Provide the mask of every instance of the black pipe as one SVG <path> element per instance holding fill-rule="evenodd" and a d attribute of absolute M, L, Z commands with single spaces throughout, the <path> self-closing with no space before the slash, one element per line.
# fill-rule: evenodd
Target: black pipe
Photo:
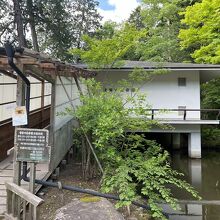
<path fill-rule="evenodd" d="M 108 199 L 117 200 L 115 201 L 120 201 L 121 199 L 117 196 L 109 194 L 106 194 L 91 190 L 85 189 L 80 188 L 75 186 L 70 186 L 62 185 L 58 183 L 56 183 L 40 180 L 35 179 L 35 183 L 38 184 L 45 186 L 58 188 L 81 193 L 85 194 L 94 195 L 92 196 L 102 197 Z M 136 206 L 140 207 L 147 210 L 150 210 L 150 206 L 133 201 L 132 204 Z M 27 176 L 26 177 L 27 173 L 24 169 L 24 171 L 22 175 L 22 179 L 27 182 L 30 182 L 30 180 Z M 169 216 L 167 213 L 163 212 L 162 212 L 165 217 L 166 215 L 166 218 L 169 218 Z"/>
<path fill-rule="evenodd" d="M 8 58 L 8 63 L 11 67 L 22 79 L 26 85 L 26 102 L 27 120 L 29 124 L 29 120 L 30 104 L 30 82 L 27 78 L 15 64 L 14 62 L 14 58 L 15 52 L 23 53 L 23 48 L 18 48 L 14 49 L 14 48 L 11 44 L 7 43 L 5 45 L 5 51 Z"/>
<path fill-rule="evenodd" d="M 8 63 L 11 67 L 21 78 L 26 85 L 26 100 L 25 105 L 26 103 L 27 119 L 27 128 L 29 123 L 30 103 L 30 82 L 25 75 L 26 74 L 23 74 L 21 70 L 16 66 L 14 62 L 14 58 L 15 52 L 23 53 L 24 49 L 22 48 L 14 48 L 8 41 L 5 45 L 5 52 L 8 58 Z M 23 169 L 26 174 L 27 174 L 27 162 L 23 162 Z M 3 52 L 2 47 L 0 51 L 1 53 Z"/>

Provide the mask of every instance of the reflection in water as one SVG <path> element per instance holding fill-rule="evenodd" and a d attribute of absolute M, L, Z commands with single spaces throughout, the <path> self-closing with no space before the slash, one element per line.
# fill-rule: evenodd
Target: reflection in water
<path fill-rule="evenodd" d="M 185 154 L 181 152 L 177 152 L 173 153 L 172 158 L 172 167 L 177 170 L 185 174 L 184 178 L 187 182 L 191 183 L 194 187 L 199 193 L 203 200 L 208 201 L 212 201 L 214 200 L 220 202 L 220 152 L 211 150 L 213 151 L 204 151 L 203 154 L 202 159 L 192 159 L 188 158 Z M 194 199 L 187 193 L 181 190 L 175 188 L 171 188 L 173 193 L 179 200 L 189 200 L 188 203 L 181 204 L 181 211 L 177 212 L 173 212 L 167 205 L 163 205 L 164 210 L 169 213 L 173 213 L 169 219 L 176 220 L 220 220 L 220 205 L 210 205 L 190 204 L 190 200 Z"/>

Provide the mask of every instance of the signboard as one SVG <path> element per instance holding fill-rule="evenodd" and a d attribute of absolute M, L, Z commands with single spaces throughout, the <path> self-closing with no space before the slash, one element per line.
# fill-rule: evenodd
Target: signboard
<path fill-rule="evenodd" d="M 19 161 L 33 162 L 40 163 L 49 162 L 50 156 L 50 148 L 48 145 L 49 135 L 49 131 L 44 129 L 34 129 L 20 128 L 16 128 L 15 131 L 15 136 L 16 156 L 16 160 Z"/>
<path fill-rule="evenodd" d="M 18 126 L 27 125 L 27 116 L 26 107 L 24 106 L 18 106 L 20 107 L 16 107 L 13 112 L 12 117 L 12 122 L 13 126 Z"/>

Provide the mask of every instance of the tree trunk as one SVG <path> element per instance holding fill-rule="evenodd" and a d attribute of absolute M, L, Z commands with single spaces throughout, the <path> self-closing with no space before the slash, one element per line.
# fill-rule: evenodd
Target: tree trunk
<path fill-rule="evenodd" d="M 87 145 L 89 144 L 86 144 L 87 152 L 87 157 L 85 171 L 85 176 L 87 181 L 89 178 L 91 178 L 90 174 L 91 164 L 91 150 L 89 146 Z"/>
<path fill-rule="evenodd" d="M 22 47 L 26 47 L 26 42 L 24 33 L 23 22 L 21 9 L 20 5 L 20 1 L 18 0 L 13 0 L 15 17 L 15 22 L 17 26 L 17 30 L 19 46 Z"/>
<path fill-rule="evenodd" d="M 83 179 L 86 179 L 86 173 L 85 175 L 86 165 L 86 147 L 85 140 L 86 139 L 82 138 L 82 169 Z"/>
<path fill-rule="evenodd" d="M 33 0 L 27 0 L 27 7 L 29 18 L 29 24 L 30 26 L 32 39 L 34 50 L 39 52 L 39 48 L 37 36 L 35 25 L 35 20 L 33 10 Z"/>

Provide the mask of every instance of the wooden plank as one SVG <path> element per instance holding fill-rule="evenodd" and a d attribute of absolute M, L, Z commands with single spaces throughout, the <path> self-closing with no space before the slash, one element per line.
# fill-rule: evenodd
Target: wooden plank
<path fill-rule="evenodd" d="M 13 160 L 13 155 L 10 155 L 10 156 L 6 158 L 6 159 L 1 162 L 0 163 L 0 171 L 5 169 L 9 167 L 11 164 Z"/>
<path fill-rule="evenodd" d="M 34 65 L 38 63 L 39 61 L 37 59 L 33 58 L 28 58 L 28 57 L 26 58 L 16 58 L 15 57 L 14 62 L 16 65 L 21 64 L 27 64 L 31 65 L 30 64 Z M 8 65 L 8 58 L 0 58 L 0 64 L 3 65 Z"/>
<path fill-rule="evenodd" d="M 32 193 L 34 193 L 35 183 L 36 174 L 35 163 L 31 163 L 30 166 L 31 164 L 30 169 L 30 178 L 29 187 L 29 191 Z"/>
<path fill-rule="evenodd" d="M 6 210 L 6 205 L 0 205 L 0 217 L 2 213 L 3 214 L 4 214 Z"/>
<path fill-rule="evenodd" d="M 18 220 L 18 218 L 17 217 L 13 217 L 13 215 L 5 213 L 5 219 L 8 220 Z"/>
<path fill-rule="evenodd" d="M 0 184 L 0 190 L 6 190 L 5 184 Z"/>
<path fill-rule="evenodd" d="M 0 173 L 0 177 L 13 177 L 13 170 L 2 170 Z"/>
<path fill-rule="evenodd" d="M 0 184 L 3 185 L 4 185 L 6 181 L 11 182 L 12 182 L 13 178 L 9 177 L 1 177 L 1 176 L 0 174 L 1 179 L 0 177 Z"/>
<path fill-rule="evenodd" d="M 20 197 L 24 199 L 28 202 L 34 205 L 34 206 L 38 206 L 39 204 L 43 203 L 43 200 L 26 190 L 13 183 L 9 183 L 7 182 L 4 184 L 6 185 L 6 189 L 10 190 L 11 191 Z"/>
<path fill-rule="evenodd" d="M 0 189 L 0 197 L 4 197 L 7 196 L 6 192 L 6 188 L 4 189 Z"/>
<path fill-rule="evenodd" d="M 7 202 L 6 206 L 7 208 L 7 212 L 8 214 L 12 213 L 12 191 L 11 193 L 8 189 L 7 191 Z"/>
<path fill-rule="evenodd" d="M 43 79 L 48 81 L 49 82 L 53 84 L 55 82 L 51 76 L 47 74 L 44 73 L 41 69 L 36 67 L 36 66 L 29 65 L 25 65 L 25 71 L 30 71 L 34 77 L 36 74 L 36 76 L 41 78 L 43 81 Z"/>
<path fill-rule="evenodd" d="M 23 200 L 23 220 L 26 220 L 26 207 L 27 205 L 25 200 Z"/>
<path fill-rule="evenodd" d="M 4 196 L 0 196 L 0 205 L 6 205 L 6 198 L 8 197 Z"/>

